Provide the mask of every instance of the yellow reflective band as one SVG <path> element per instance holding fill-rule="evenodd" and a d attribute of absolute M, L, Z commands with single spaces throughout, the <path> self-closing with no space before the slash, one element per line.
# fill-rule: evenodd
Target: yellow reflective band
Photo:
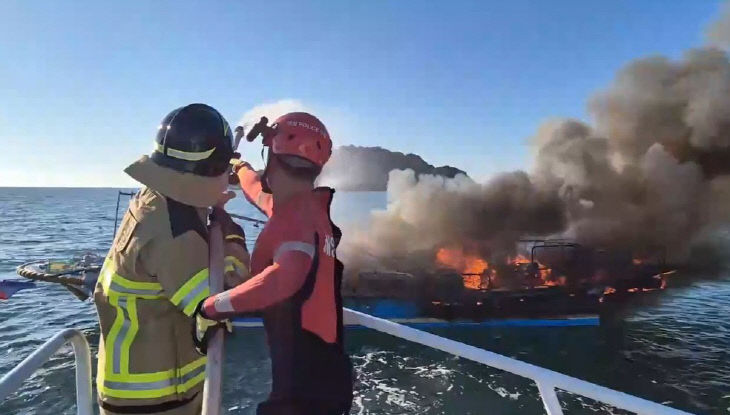
<path fill-rule="evenodd" d="M 238 268 L 241 269 L 245 269 L 247 268 L 239 259 L 234 256 L 229 256 L 225 257 L 224 262 L 228 265 L 233 265 Z"/>
<path fill-rule="evenodd" d="M 136 305 L 136 297 L 129 297 L 127 300 L 127 312 L 129 316 L 130 322 L 129 328 L 122 340 L 121 346 L 120 365 L 122 374 L 129 374 L 129 353 L 133 340 L 137 333 L 139 326 Z"/>
<path fill-rule="evenodd" d="M 122 310 L 118 304 L 119 297 L 114 296 L 109 298 L 110 305 L 114 306 L 116 310 L 116 316 L 106 340 L 104 343 L 106 359 L 105 364 L 105 371 L 107 375 L 113 373 L 114 373 L 114 361 L 119 358 L 114 354 L 114 346 L 115 346 L 117 337 L 124 323 L 124 315 Z"/>
<path fill-rule="evenodd" d="M 107 369 L 108 358 L 106 352 L 106 345 L 104 339 L 103 333 L 99 337 L 98 353 L 97 356 L 98 357 L 97 364 L 97 373 L 96 384 L 97 390 L 101 390 Z M 100 367 L 103 358 L 104 362 L 104 367 Z"/>
<path fill-rule="evenodd" d="M 224 273 L 232 272 L 239 276 L 243 276 L 249 274 L 248 268 L 237 258 L 234 256 L 227 256 L 224 260 L 225 267 L 224 269 Z"/>
<path fill-rule="evenodd" d="M 205 365 L 207 361 L 207 357 L 201 357 L 186 365 L 177 371 L 173 370 L 146 374 L 130 374 L 126 376 L 115 376 L 116 379 L 105 379 L 99 388 L 103 394 L 113 397 L 138 399 L 163 397 L 175 393 L 185 393 L 205 380 Z M 178 372 L 177 377 L 174 372 Z"/>
<path fill-rule="evenodd" d="M 149 399 L 160 398 L 175 394 L 177 393 L 177 387 L 173 384 L 157 389 L 147 389 L 137 390 L 133 388 L 127 389 L 118 389 L 111 386 L 119 386 L 112 382 L 106 382 L 102 388 L 102 393 L 107 396 L 111 397 L 127 399 Z"/>
<path fill-rule="evenodd" d="M 204 381 L 205 379 L 205 371 L 203 370 L 202 372 L 198 374 L 194 377 L 188 380 L 178 387 L 178 393 L 182 393 L 186 392 L 198 384 Z"/>
<path fill-rule="evenodd" d="M 207 362 L 207 357 L 202 357 L 181 368 L 179 376 L 180 384 L 178 388 L 178 393 L 183 393 L 205 380 L 205 365 Z"/>
<path fill-rule="evenodd" d="M 210 291 L 207 285 L 203 290 L 201 290 L 199 294 L 192 299 L 190 303 L 186 306 L 183 311 L 186 315 L 191 316 L 195 311 L 195 309 L 199 303 L 209 296 L 210 296 Z"/>
<path fill-rule="evenodd" d="M 183 312 L 190 317 L 194 312 L 195 308 L 200 301 L 209 295 L 209 284 L 208 280 L 209 274 L 209 270 L 204 268 L 187 281 L 172 297 L 170 300 L 173 304 L 183 309 Z"/>
<path fill-rule="evenodd" d="M 198 152 L 189 152 L 175 149 L 168 147 L 165 154 L 164 148 L 161 144 L 155 142 L 155 151 L 162 153 L 174 158 L 180 159 L 188 161 L 198 161 L 206 159 L 216 150 L 216 147 L 206 151 Z"/>
<path fill-rule="evenodd" d="M 191 277 L 184 285 L 180 287 L 170 300 L 174 304 L 179 304 L 184 298 L 188 294 L 192 291 L 202 283 L 206 283 L 209 275 L 209 270 L 206 268 L 204 268 Z"/>
<path fill-rule="evenodd" d="M 245 279 L 248 279 L 250 276 L 250 272 L 247 266 L 234 256 L 227 256 L 224 260 L 225 267 L 224 271 L 225 273 L 232 272 L 238 277 Z"/>
<path fill-rule="evenodd" d="M 239 240 L 243 240 L 245 243 L 245 238 L 239 235 L 235 234 L 230 234 L 232 235 L 227 235 L 225 238 L 225 240 L 234 240 L 238 239 Z"/>
<path fill-rule="evenodd" d="M 119 382 L 146 383 L 158 382 L 176 378 L 178 369 L 173 369 L 157 372 L 120 374 L 108 373 L 105 380 Z"/>
<path fill-rule="evenodd" d="M 109 285 L 111 282 L 111 273 L 112 273 L 111 269 L 113 266 L 113 261 L 107 257 L 104 262 L 102 268 L 100 272 L 99 280 L 102 286 L 103 291 L 106 295 L 109 289 Z"/>
<path fill-rule="evenodd" d="M 146 299 L 157 299 L 162 298 L 162 287 L 159 283 L 149 282 L 140 282 L 127 279 L 118 274 L 114 271 L 115 265 L 113 260 L 106 259 L 100 273 L 100 280 L 103 290 L 106 295 L 117 294 L 115 295 L 134 296 Z"/>
<path fill-rule="evenodd" d="M 152 282 L 139 282 L 130 280 L 123 277 L 116 273 L 112 274 L 112 280 L 125 288 L 141 290 L 157 291 L 162 289 L 161 284 Z"/>
<path fill-rule="evenodd" d="M 182 367 L 180 370 L 180 374 L 181 376 L 185 375 L 206 364 L 207 362 L 207 357 L 203 356 Z"/>

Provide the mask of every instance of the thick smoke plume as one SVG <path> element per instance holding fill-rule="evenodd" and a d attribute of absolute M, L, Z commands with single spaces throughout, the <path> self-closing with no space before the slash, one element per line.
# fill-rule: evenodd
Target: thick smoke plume
<path fill-rule="evenodd" d="M 372 213 L 369 223 L 346 234 L 341 253 L 353 271 L 364 269 L 411 269 L 415 267 L 433 268 L 433 253 L 441 247 L 457 244 L 491 259 L 514 252 L 519 238 L 535 236 L 569 237 L 592 246 L 641 252 L 665 246 L 669 261 L 679 262 L 687 260 L 691 243 L 711 226 L 727 221 L 730 210 L 730 62 L 725 51 L 711 47 L 688 50 L 681 59 L 674 61 L 664 57 L 650 57 L 631 62 L 619 72 L 611 85 L 595 94 L 588 103 L 592 124 L 571 120 L 554 120 L 540 127 L 532 141 L 536 155 L 532 171 L 502 174 L 482 185 L 464 176 L 448 179 L 424 175 L 417 181 L 411 171 L 392 171 L 388 187 L 388 205 L 386 210 Z M 718 44 L 730 38 L 730 16 L 711 27 L 708 37 Z"/>
<path fill-rule="evenodd" d="M 424 174 L 418 180 L 412 170 L 395 170 L 390 173 L 388 188 L 388 207 L 386 211 L 372 212 L 369 225 L 360 229 L 350 229 L 341 251 L 346 259 L 348 266 L 354 269 L 368 268 L 405 269 L 420 268 L 432 263 L 435 250 L 442 246 L 459 246 L 489 256 L 513 253 L 515 243 L 522 235 L 537 233 L 545 234 L 559 231 L 565 227 L 565 205 L 555 192 L 547 192 L 537 187 L 525 172 L 503 173 L 485 184 L 479 184 L 464 175 L 459 175 L 452 179 Z"/>

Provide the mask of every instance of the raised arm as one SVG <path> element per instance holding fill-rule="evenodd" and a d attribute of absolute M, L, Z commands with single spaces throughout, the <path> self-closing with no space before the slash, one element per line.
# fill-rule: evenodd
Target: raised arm
<path fill-rule="evenodd" d="M 261 179 L 257 172 L 252 169 L 248 163 L 241 163 L 240 165 L 236 166 L 237 174 L 243 193 L 247 200 L 255 206 L 268 217 L 271 217 L 273 213 L 273 199 L 271 194 L 264 193 L 262 189 Z"/>

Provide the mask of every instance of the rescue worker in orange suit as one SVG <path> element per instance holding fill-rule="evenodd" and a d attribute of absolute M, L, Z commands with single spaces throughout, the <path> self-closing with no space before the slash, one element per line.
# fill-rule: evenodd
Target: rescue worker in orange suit
<path fill-rule="evenodd" d="M 331 155 L 332 143 L 325 127 L 315 116 L 300 112 L 283 115 L 264 134 L 264 145 L 270 149 L 262 179 L 244 162 L 236 169 L 245 197 L 270 218 L 260 234 L 251 257 L 251 279 L 235 288 L 207 298 L 200 306 L 200 315 L 205 318 L 219 320 L 238 313 L 262 311 L 272 364 L 272 390 L 269 398 L 258 406 L 258 415 L 348 414 L 352 399 L 352 366 L 343 346 L 342 301 L 340 291 L 343 265 L 336 257 L 336 249 L 341 236 L 340 229 L 331 222 L 329 210 L 334 191 L 329 188 L 314 188 L 314 181 Z"/>
<path fill-rule="evenodd" d="M 209 296 L 208 271 L 209 264 L 207 218 L 209 207 L 223 202 L 232 196 L 226 193 L 232 150 L 232 136 L 228 123 L 215 109 L 203 104 L 193 104 L 176 109 L 166 116 L 159 127 L 151 156 L 144 156 L 124 170 L 144 186 L 131 202 L 103 265 L 94 295 L 101 330 L 98 356 L 97 389 L 101 414 L 144 414 L 191 415 L 200 414 L 206 359 L 199 354 L 190 335 L 194 320 L 193 315 L 199 302 Z M 241 228 L 228 223 L 226 230 L 226 278 L 231 281 L 242 280 L 248 275 L 248 258 Z"/>

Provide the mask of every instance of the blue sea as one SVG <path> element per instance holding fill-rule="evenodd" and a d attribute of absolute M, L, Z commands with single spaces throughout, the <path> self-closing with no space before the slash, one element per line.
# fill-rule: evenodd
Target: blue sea
<path fill-rule="evenodd" d="M 435 333 L 691 412 L 706 414 L 730 414 L 730 271 L 724 277 L 678 273 L 670 279 L 668 289 L 634 301 L 614 312 L 610 323 L 597 327 L 561 327 L 541 328 L 511 327 L 438 329 Z M 534 383 L 518 377 L 366 329 L 347 329 L 346 343 L 357 370 L 356 395 L 352 414 L 544 414 Z M 15 268 L 25 261 L 48 258 L 64 258 L 87 251 L 104 254 L 112 238 L 118 189 L 20 188 L 0 188 L 0 279 L 16 279 Z M 87 336 L 95 354 L 99 334 L 93 304 L 79 301 L 60 286 L 40 283 L 34 289 L 22 291 L 7 301 L 0 301 L 0 376 L 8 371 L 58 330 L 71 327 L 81 329 Z M 264 335 L 261 329 L 241 329 L 227 340 L 223 408 L 231 414 L 254 414 L 256 403 L 265 399 L 270 387 L 269 363 Z M 70 348 L 65 348 L 24 384 L 20 390 L 0 404 L 0 414 L 75 414 L 73 357 Z M 334 221 L 344 224 L 362 220 L 370 210 L 385 206 L 384 193 L 336 193 L 333 208 Z M 560 393 L 567 414 L 624 413 L 565 393 Z M 254 216 L 258 213 L 239 198 L 229 203 L 233 212 Z M 250 243 L 260 230 L 243 222 Z M 128 203 L 123 199 L 120 215 Z"/>

